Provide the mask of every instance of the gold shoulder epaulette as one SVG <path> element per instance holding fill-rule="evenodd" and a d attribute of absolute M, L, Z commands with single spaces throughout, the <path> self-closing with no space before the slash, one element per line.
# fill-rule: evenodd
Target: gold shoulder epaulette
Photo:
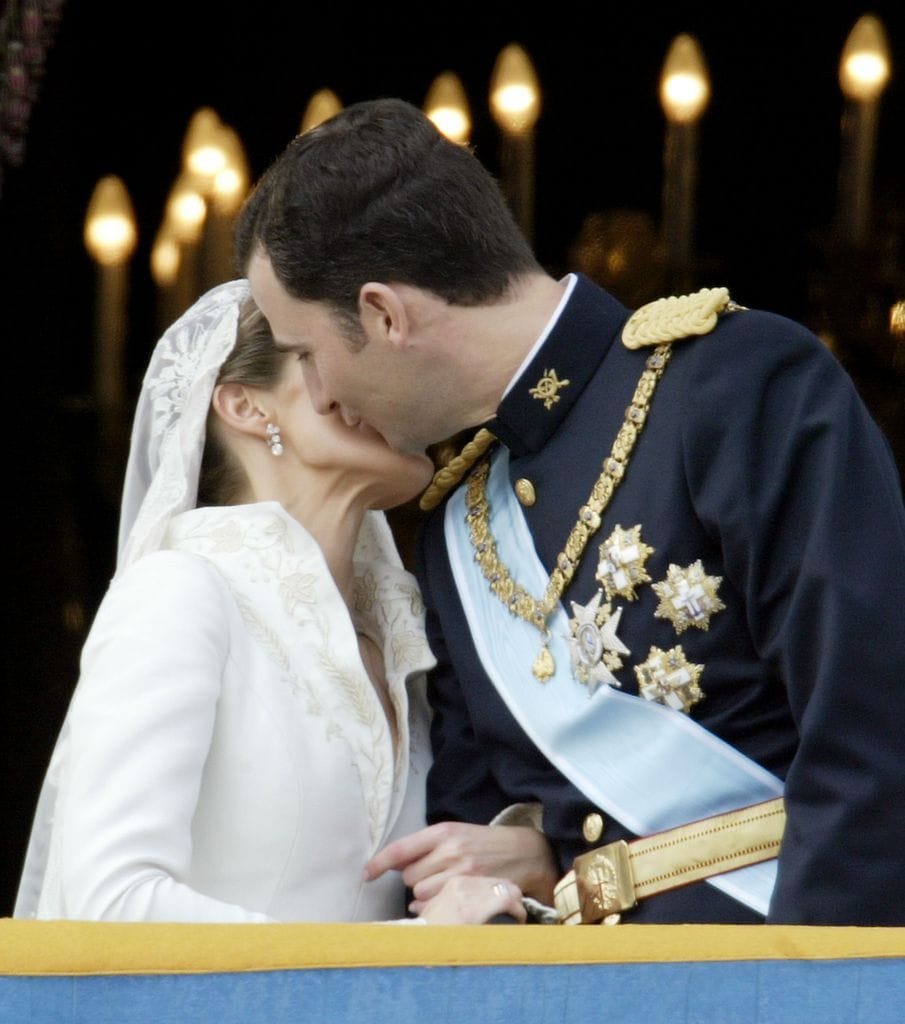
<path fill-rule="evenodd" d="M 705 288 L 689 295 L 664 297 L 651 302 L 637 309 L 630 317 L 623 328 L 622 339 L 624 346 L 633 350 L 646 346 L 663 344 L 694 335 L 708 334 L 715 327 L 719 314 L 728 310 L 742 308 L 731 301 L 727 287 Z"/>
<path fill-rule="evenodd" d="M 459 483 L 469 469 L 486 451 L 496 439 L 495 435 L 485 428 L 481 428 L 471 440 L 465 444 L 461 451 L 436 472 L 430 484 L 419 500 L 419 506 L 422 511 L 429 511 L 436 507 L 448 492 Z"/>

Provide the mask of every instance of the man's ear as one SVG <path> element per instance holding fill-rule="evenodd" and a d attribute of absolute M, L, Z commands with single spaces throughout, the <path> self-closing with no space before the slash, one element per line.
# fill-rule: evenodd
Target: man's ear
<path fill-rule="evenodd" d="M 236 383 L 217 384 L 212 395 L 212 408 L 221 421 L 229 428 L 244 434 L 265 438 L 268 419 L 268 415 L 258 402 L 256 393 L 244 385 Z"/>
<path fill-rule="evenodd" d="M 362 285 L 359 294 L 359 311 L 363 330 L 369 340 L 380 339 L 388 342 L 398 348 L 405 347 L 409 335 L 410 325 L 405 304 L 398 291 L 389 285 L 377 282 L 368 282 Z"/>

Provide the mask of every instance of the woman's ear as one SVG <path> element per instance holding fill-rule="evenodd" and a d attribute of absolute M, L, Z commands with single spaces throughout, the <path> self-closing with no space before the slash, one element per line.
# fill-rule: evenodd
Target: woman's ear
<path fill-rule="evenodd" d="M 377 282 L 367 282 L 361 286 L 359 294 L 359 312 L 363 330 L 369 340 L 380 339 L 400 348 L 405 346 L 409 332 L 409 321 L 404 301 L 398 291 L 389 285 Z"/>
<path fill-rule="evenodd" d="M 266 427 L 268 420 L 268 415 L 258 402 L 255 392 L 244 385 L 236 383 L 217 384 L 212 395 L 212 409 L 226 426 L 240 433 L 262 438 L 266 437 Z"/>

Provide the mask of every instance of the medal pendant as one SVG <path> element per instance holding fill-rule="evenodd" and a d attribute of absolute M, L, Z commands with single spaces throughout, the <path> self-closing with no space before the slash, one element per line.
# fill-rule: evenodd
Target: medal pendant
<path fill-rule="evenodd" d="M 546 645 L 544 645 L 535 660 L 532 666 L 532 671 L 535 677 L 541 682 L 545 682 L 551 678 L 555 671 L 555 663 L 552 655 Z"/>

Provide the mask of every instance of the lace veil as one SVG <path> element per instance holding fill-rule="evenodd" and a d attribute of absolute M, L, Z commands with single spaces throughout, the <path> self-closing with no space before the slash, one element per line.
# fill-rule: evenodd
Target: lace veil
<path fill-rule="evenodd" d="M 240 304 L 250 293 L 247 281 L 239 280 L 219 285 L 198 299 L 160 338 L 151 356 L 136 407 L 124 484 L 120 517 L 116 573 L 160 545 L 170 518 L 195 506 L 210 401 L 221 366 L 235 345 Z"/>
<path fill-rule="evenodd" d="M 116 575 L 144 555 L 160 547 L 172 516 L 195 507 L 211 397 L 221 366 L 234 347 L 241 304 L 251 293 L 245 279 L 223 283 L 204 294 L 162 335 L 151 356 L 136 407 L 124 483 L 119 528 Z M 402 563 L 384 513 L 367 513 L 356 545 L 356 558 L 370 560 L 377 557 L 401 567 Z"/>

